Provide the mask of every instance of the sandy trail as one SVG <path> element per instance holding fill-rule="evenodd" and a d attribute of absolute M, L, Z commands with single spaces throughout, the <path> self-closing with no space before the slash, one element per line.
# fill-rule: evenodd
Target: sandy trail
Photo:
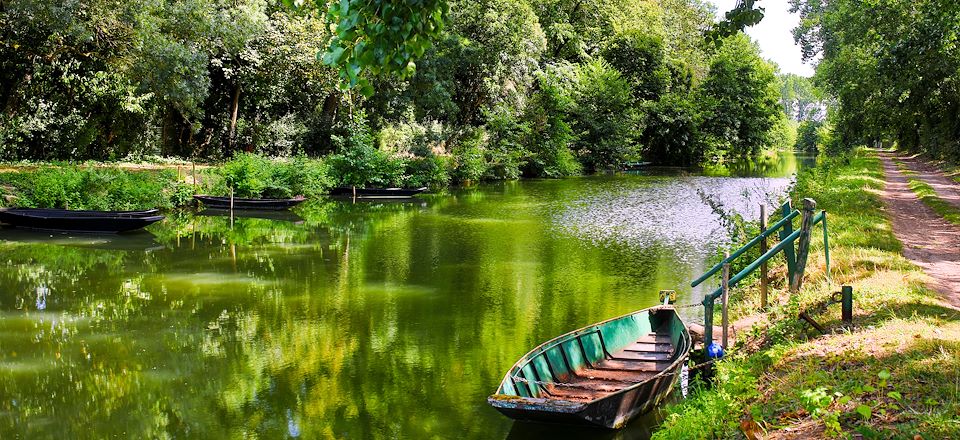
<path fill-rule="evenodd" d="M 894 161 L 897 157 L 894 153 L 882 152 L 878 154 L 882 161 L 886 184 L 881 196 L 886 206 L 886 210 L 891 218 L 894 234 L 903 244 L 903 255 L 922 268 L 929 277 L 928 284 L 942 295 L 945 300 L 955 307 L 960 308 L 960 228 L 948 222 L 922 203 L 908 186 L 909 179 L 897 167 Z M 944 199 L 960 205 L 960 187 L 942 174 L 931 169 L 924 169 L 915 167 L 919 177 L 929 182 Z"/>

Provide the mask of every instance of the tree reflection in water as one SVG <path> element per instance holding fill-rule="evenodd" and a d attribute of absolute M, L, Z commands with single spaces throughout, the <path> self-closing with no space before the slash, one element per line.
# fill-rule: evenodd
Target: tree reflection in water
<path fill-rule="evenodd" d="M 485 399 L 514 360 L 539 342 L 576 327 L 655 304 L 658 289 L 674 288 L 693 296 L 684 286 L 699 264 L 677 254 L 704 252 L 696 237 L 645 236 L 642 245 L 629 240 L 628 224 L 619 236 L 586 241 L 576 224 L 555 224 L 584 210 L 577 193 L 616 194 L 620 191 L 657 191 L 647 177 L 625 176 L 490 185 L 429 199 L 427 203 L 356 203 L 327 200 L 313 202 L 296 211 L 300 219 L 220 216 L 178 212 L 151 228 L 149 237 L 27 237 L 0 231 L 0 258 L 8 263 L 0 269 L 0 438 L 82 437 L 319 438 L 498 438 L 522 430 L 486 406 Z M 637 219 L 647 215 L 642 203 L 630 208 Z"/>

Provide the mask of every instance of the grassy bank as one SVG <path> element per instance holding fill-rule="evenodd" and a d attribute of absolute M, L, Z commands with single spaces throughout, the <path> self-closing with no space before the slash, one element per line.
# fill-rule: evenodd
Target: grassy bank
<path fill-rule="evenodd" d="M 804 197 L 813 197 L 829 214 L 833 284 L 826 282 L 821 244 L 815 239 L 804 288 L 798 295 L 789 296 L 780 282 L 770 308 L 751 331 L 742 332 L 727 359 L 718 364 L 715 387 L 694 386 L 692 396 L 669 410 L 669 415 L 655 439 L 755 437 L 764 433 L 775 438 L 848 437 L 858 432 L 868 438 L 960 438 L 960 313 L 941 304 L 936 294 L 923 286 L 924 273 L 902 257 L 900 244 L 893 235 L 877 194 L 884 184 L 879 160 L 863 152 L 847 158 L 831 159 L 817 168 L 800 174 L 792 196 L 795 202 Z M 855 312 L 853 329 L 843 329 L 838 305 L 828 305 L 832 293 L 842 284 L 854 286 Z M 830 331 L 822 336 L 797 319 L 798 311 L 806 311 Z M 756 304 L 756 290 L 746 289 L 736 293 L 743 304 Z M 760 312 L 740 305 L 733 313 L 743 316 Z"/>
<path fill-rule="evenodd" d="M 0 191 L 4 206 L 106 210 L 128 210 L 158 208 L 175 208 L 192 203 L 192 194 L 199 193 L 227 196 L 232 193 L 238 197 L 290 198 L 299 195 L 313 197 L 325 194 L 334 183 L 337 176 L 324 161 L 302 157 L 282 158 L 270 158 L 253 154 L 240 154 L 223 164 L 198 166 L 164 163 L 51 163 L 25 164 L 4 167 L 0 173 Z"/>

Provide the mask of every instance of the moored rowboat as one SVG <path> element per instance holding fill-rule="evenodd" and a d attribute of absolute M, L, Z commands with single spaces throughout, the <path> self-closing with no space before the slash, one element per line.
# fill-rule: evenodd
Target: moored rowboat
<path fill-rule="evenodd" d="M 137 230 L 163 219 L 156 209 L 141 211 L 94 211 L 54 209 L 22 208 L 8 208 L 0 211 L 0 221 L 13 226 L 31 229 L 102 233 L 116 233 Z"/>
<path fill-rule="evenodd" d="M 671 392 L 679 378 L 679 374 L 692 346 L 690 335 L 686 326 L 672 307 L 664 306 L 646 309 L 586 327 L 550 340 L 526 354 L 507 372 L 495 394 L 488 398 L 489 404 L 507 416 L 519 420 L 583 424 L 619 429 L 633 418 L 654 408 Z"/>
<path fill-rule="evenodd" d="M 234 209 L 271 210 L 282 210 L 291 208 L 305 201 L 304 197 L 300 196 L 292 199 L 267 199 L 233 198 L 232 207 Z M 231 209 L 231 198 L 205 195 L 193 195 L 194 199 L 201 202 L 207 207 L 217 209 Z"/>
<path fill-rule="evenodd" d="M 429 188 L 424 187 L 420 188 L 383 188 L 337 187 L 330 190 L 330 196 L 344 196 L 351 197 L 355 196 L 359 198 L 409 198 L 424 192 Z"/>

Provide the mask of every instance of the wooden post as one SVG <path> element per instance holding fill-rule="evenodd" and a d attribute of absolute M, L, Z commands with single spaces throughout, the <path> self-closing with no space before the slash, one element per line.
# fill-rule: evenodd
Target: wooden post
<path fill-rule="evenodd" d="M 191 160 L 192 172 L 194 190 L 194 194 L 197 194 L 198 186 L 198 181 L 196 171 L 195 162 Z"/>
<path fill-rule="evenodd" d="M 814 211 L 816 207 L 816 203 L 813 199 L 805 198 L 803 204 L 801 231 L 798 240 L 797 256 L 795 270 L 790 281 L 790 286 L 791 292 L 795 293 L 799 291 L 802 285 L 803 278 L 808 255 L 814 216 Z"/>
<path fill-rule="evenodd" d="M 725 263 L 723 267 L 722 282 L 722 340 L 721 344 L 724 350 L 726 350 L 728 346 L 728 311 L 729 289 L 730 267 L 730 263 Z M 729 257 L 729 252 L 725 252 L 725 259 Z"/>
<path fill-rule="evenodd" d="M 233 229 L 234 217 L 234 190 L 231 186 L 230 191 L 230 227 L 231 231 Z"/>
<path fill-rule="evenodd" d="M 760 265 L 760 303 L 762 309 L 766 309 L 768 300 L 768 270 L 767 263 L 765 262 Z M 760 204 L 760 227 L 761 233 L 767 230 L 767 222 L 766 209 L 764 204 Z M 767 238 L 765 237 L 761 239 L 760 246 L 760 255 L 765 255 L 768 250 Z"/>
<path fill-rule="evenodd" d="M 832 284 L 831 267 L 829 249 L 828 230 L 827 225 L 827 216 L 826 211 L 821 211 L 823 216 L 822 224 L 823 238 L 824 254 L 825 260 L 826 278 L 828 282 L 828 286 Z"/>
<path fill-rule="evenodd" d="M 784 256 L 786 261 L 788 276 L 787 281 L 789 283 L 793 276 L 795 269 L 795 257 L 794 246 L 791 244 L 783 249 Z M 792 222 L 786 222 L 778 234 L 781 241 L 793 233 L 793 227 Z M 792 213 L 793 209 L 791 202 L 788 200 L 782 207 L 781 214 L 785 217 Z"/>

